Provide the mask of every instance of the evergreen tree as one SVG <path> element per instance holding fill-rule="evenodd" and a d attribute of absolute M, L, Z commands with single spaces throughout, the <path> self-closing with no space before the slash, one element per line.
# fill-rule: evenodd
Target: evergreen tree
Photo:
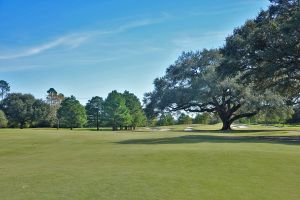
<path fill-rule="evenodd" d="M 33 114 L 32 119 L 33 119 L 30 125 L 32 126 L 30 127 L 51 127 L 52 123 L 51 108 L 51 106 L 44 101 L 40 99 L 38 99 L 34 102 L 33 107 Z"/>
<path fill-rule="evenodd" d="M 85 109 L 80 103 L 74 96 L 70 96 L 72 97 L 68 97 L 63 100 L 60 107 L 57 112 L 58 116 L 58 117 L 63 125 L 71 129 L 71 130 L 76 127 L 82 127 L 87 122 L 87 118 L 86 114 Z"/>
<path fill-rule="evenodd" d="M 58 93 L 54 88 L 50 88 L 47 92 L 47 96 L 46 98 L 47 102 L 50 106 L 50 126 L 54 126 L 56 123 L 57 128 L 59 128 L 59 119 L 57 117 L 57 110 L 59 109 L 60 105 L 64 98 L 64 95 L 62 93 Z"/>
<path fill-rule="evenodd" d="M 103 113 L 103 100 L 101 97 L 95 96 L 96 97 L 91 97 L 93 98 L 89 100 L 85 107 L 87 115 L 88 125 L 91 127 L 97 127 L 97 130 L 99 130 L 101 114 Z"/>
<path fill-rule="evenodd" d="M 126 107 L 129 109 L 132 120 L 130 126 L 131 127 L 134 129 L 138 126 L 145 126 L 147 121 L 147 119 L 143 110 L 141 104 L 139 100 L 133 93 L 128 93 L 130 92 L 126 91 L 123 94 L 123 96 L 125 100 Z M 125 127 L 126 129 L 128 128 L 126 127 Z"/>
<path fill-rule="evenodd" d="M 130 111 L 127 107 L 126 105 L 126 101 L 122 94 L 121 94 L 114 90 L 110 93 L 108 95 L 104 103 L 104 109 L 103 118 L 107 125 L 112 127 L 113 131 L 116 131 L 119 126 L 122 130 L 124 126 L 128 126 L 132 124 L 132 116 L 130 115 Z"/>

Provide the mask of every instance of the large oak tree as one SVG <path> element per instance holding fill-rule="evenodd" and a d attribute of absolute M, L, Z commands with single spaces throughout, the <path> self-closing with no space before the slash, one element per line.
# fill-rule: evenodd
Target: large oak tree
<path fill-rule="evenodd" d="M 219 70 L 226 76 L 236 76 L 236 74 L 241 74 L 240 81 L 245 84 L 254 83 L 255 89 L 263 91 L 269 89 L 280 92 L 284 96 L 296 101 L 300 96 L 300 9 L 299 0 L 271 0 L 271 5 L 267 10 L 261 11 L 257 17 L 253 20 L 249 20 L 242 26 L 234 30 L 233 34 L 226 39 L 226 45 L 221 49 L 225 59 Z"/>
<path fill-rule="evenodd" d="M 237 83 L 237 78 L 222 78 L 217 72 L 216 68 L 219 66 L 223 59 L 218 50 L 204 50 L 200 52 L 191 52 L 183 53 L 174 64 L 167 69 L 165 76 L 155 79 L 154 83 L 155 87 L 154 91 L 146 94 L 144 101 L 146 105 L 146 111 L 155 115 L 161 112 L 183 110 L 189 112 L 212 112 L 217 114 L 223 122 L 222 130 L 229 130 L 232 123 L 236 120 L 245 117 L 251 117 L 255 115 L 262 109 L 278 107 L 284 107 L 284 102 L 281 97 L 268 91 L 262 94 L 258 93 L 251 89 L 251 85 L 245 86 Z"/>

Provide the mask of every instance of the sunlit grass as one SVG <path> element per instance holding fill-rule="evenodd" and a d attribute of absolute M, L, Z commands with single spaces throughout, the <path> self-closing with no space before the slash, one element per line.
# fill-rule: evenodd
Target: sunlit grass
<path fill-rule="evenodd" d="M 138 128 L 136 132 L 91 131 L 90 129 L 79 129 L 72 131 L 65 129 L 58 130 L 52 129 L 0 129 L 0 200 L 29 199 L 73 199 L 119 199 L 146 199 L 180 200 L 184 199 L 231 200 L 239 199 L 248 200 L 257 199 L 272 200 L 281 199 L 296 200 L 300 199 L 300 141 L 285 141 L 285 139 L 274 139 L 256 138 L 261 136 L 284 137 L 288 136 L 297 138 L 300 134 L 300 127 L 291 127 L 253 126 L 229 132 L 223 132 L 217 131 L 221 125 L 192 125 L 194 132 L 187 132 L 181 131 L 190 125 L 177 125 L 168 127 L 160 127 L 160 129 L 170 129 L 161 131 L 143 128 Z"/>

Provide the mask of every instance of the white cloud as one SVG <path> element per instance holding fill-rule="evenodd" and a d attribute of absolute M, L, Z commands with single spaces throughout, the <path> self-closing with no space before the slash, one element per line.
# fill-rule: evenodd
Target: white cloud
<path fill-rule="evenodd" d="M 50 49 L 52 49 L 61 46 L 65 46 L 71 48 L 75 48 L 77 47 L 88 39 L 89 37 L 88 35 L 80 34 L 72 34 L 66 36 L 60 37 L 47 43 L 45 43 L 35 47 L 29 48 L 25 50 L 19 52 L 8 54 L 0 55 L 0 59 L 4 60 L 9 59 L 13 59 L 17 58 L 30 56 L 34 55 L 39 54 Z"/>
<path fill-rule="evenodd" d="M 89 39 L 93 37 L 98 36 L 113 34 L 124 32 L 128 30 L 136 28 L 150 25 L 160 23 L 167 19 L 170 16 L 165 13 L 161 13 L 164 15 L 162 17 L 158 18 L 141 19 L 137 20 L 129 21 L 123 24 L 118 26 L 117 28 L 106 31 L 102 31 L 96 30 L 83 32 L 73 33 L 68 35 L 62 36 L 46 43 L 33 47 L 21 51 L 17 51 L 9 54 L 0 54 L 0 60 L 7 60 L 36 55 L 44 52 L 51 49 L 59 47 L 65 47 L 73 49 L 78 47 L 84 43 Z"/>
<path fill-rule="evenodd" d="M 119 32 L 122 32 L 131 29 L 146 26 L 160 23 L 166 20 L 170 17 L 167 13 L 161 13 L 164 15 L 160 18 L 144 19 L 132 21 L 128 22 L 123 25 L 121 25 L 118 29 Z"/>

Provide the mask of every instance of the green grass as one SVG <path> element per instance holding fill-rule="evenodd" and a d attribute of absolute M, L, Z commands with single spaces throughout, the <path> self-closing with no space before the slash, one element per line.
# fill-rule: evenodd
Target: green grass
<path fill-rule="evenodd" d="M 222 133 L 217 131 L 218 126 L 194 126 L 199 131 L 191 132 L 185 132 L 181 131 L 188 126 L 173 126 L 170 131 L 152 131 L 148 129 L 140 129 L 135 132 L 117 132 L 103 131 L 97 132 L 84 129 L 72 131 L 67 130 L 35 129 L 0 129 L 0 200 L 29 200 L 40 199 L 44 200 L 63 199 L 131 200 L 139 199 L 150 200 L 158 199 L 167 200 L 225 200 L 255 200 L 259 199 L 268 200 L 300 200 L 300 127 L 288 127 L 282 128 L 259 126 L 252 126 L 248 129 L 241 129 L 231 132 Z"/>

